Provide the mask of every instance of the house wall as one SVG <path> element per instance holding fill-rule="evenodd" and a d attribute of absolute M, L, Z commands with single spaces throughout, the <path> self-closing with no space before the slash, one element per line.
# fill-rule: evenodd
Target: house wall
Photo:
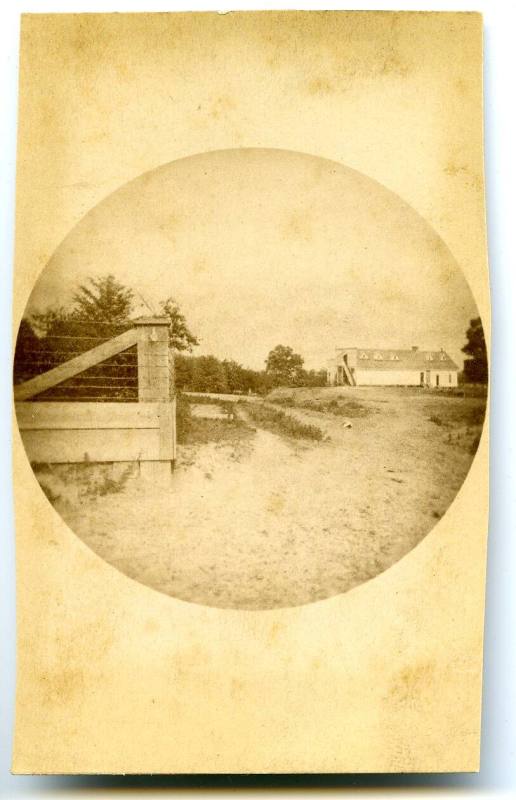
<path fill-rule="evenodd" d="M 442 370 L 379 370 L 363 370 L 357 369 L 355 372 L 355 378 L 357 385 L 368 386 L 393 386 L 397 385 L 404 386 L 419 386 L 421 381 L 421 372 L 425 372 L 425 384 L 427 380 L 427 372 L 429 372 L 429 385 L 436 388 L 437 384 L 436 376 L 439 376 L 439 388 L 452 388 L 458 386 L 458 374 L 456 371 Z"/>
<path fill-rule="evenodd" d="M 343 352 L 347 355 L 347 362 L 349 367 L 352 368 L 356 368 L 357 364 L 357 350 L 355 349 L 350 349 Z"/>
<path fill-rule="evenodd" d="M 439 376 L 439 388 L 452 388 L 458 386 L 458 374 L 456 370 L 416 369 L 418 370 L 389 370 L 375 369 L 361 370 L 359 365 L 354 371 L 355 380 L 357 385 L 386 386 L 421 386 L 421 372 L 424 372 L 424 383 L 433 387 L 437 387 L 437 376 Z M 331 364 L 327 369 L 327 384 L 331 386 L 337 385 L 338 371 L 338 365 Z"/>
<path fill-rule="evenodd" d="M 345 380 L 342 376 L 339 380 L 339 368 L 343 363 L 344 356 L 347 356 L 347 364 L 350 370 L 354 370 L 357 364 L 357 349 L 355 348 L 346 349 L 342 348 L 337 348 L 337 356 L 333 359 L 329 360 L 327 368 L 327 385 L 331 386 L 344 384 Z"/>
<path fill-rule="evenodd" d="M 355 372 L 355 378 L 357 385 L 367 385 L 378 386 L 397 385 L 420 386 L 420 370 L 360 370 L 358 367 Z"/>
<path fill-rule="evenodd" d="M 337 372 L 337 367 L 332 365 L 327 368 L 327 385 L 332 386 L 336 384 Z"/>
<path fill-rule="evenodd" d="M 430 373 L 430 385 L 434 388 L 437 384 L 436 376 L 439 376 L 439 388 L 452 388 L 458 386 L 458 375 L 457 371 L 431 370 Z"/>

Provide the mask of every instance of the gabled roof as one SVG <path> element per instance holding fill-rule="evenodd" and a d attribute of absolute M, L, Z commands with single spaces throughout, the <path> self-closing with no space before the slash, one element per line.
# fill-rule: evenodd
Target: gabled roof
<path fill-rule="evenodd" d="M 440 370 L 456 371 L 460 369 L 444 350 L 415 350 L 351 348 L 356 351 L 357 357 L 356 370 Z M 335 363 L 341 363 L 343 353 L 349 352 L 349 349 L 339 349 Z"/>

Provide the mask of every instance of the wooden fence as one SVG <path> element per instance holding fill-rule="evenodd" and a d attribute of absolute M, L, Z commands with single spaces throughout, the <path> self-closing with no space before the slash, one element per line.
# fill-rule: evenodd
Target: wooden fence
<path fill-rule="evenodd" d="M 139 462 L 140 475 L 156 480 L 169 479 L 176 453 L 176 429 L 173 372 L 168 339 L 169 322 L 166 318 L 150 317 L 137 320 L 131 329 L 53 368 L 14 387 L 15 408 L 21 436 L 30 461 L 49 464 L 89 462 Z M 42 400 L 50 390 L 111 358 L 137 346 L 137 402 L 109 402 L 109 395 L 102 397 L 103 403 L 97 400 L 81 402 Z"/>

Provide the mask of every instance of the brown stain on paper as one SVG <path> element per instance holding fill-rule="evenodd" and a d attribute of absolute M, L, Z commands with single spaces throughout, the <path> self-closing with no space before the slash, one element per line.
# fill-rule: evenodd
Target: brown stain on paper
<path fill-rule="evenodd" d="M 391 683 L 389 691 L 389 698 L 395 705 L 411 705 L 416 704 L 421 697 L 432 689 L 435 683 L 436 667 L 435 662 L 431 661 L 423 661 L 416 664 L 405 667 L 391 679 Z"/>
<path fill-rule="evenodd" d="M 37 694 L 40 701 L 43 705 L 50 706 L 58 705 L 65 706 L 73 702 L 79 697 L 84 695 L 85 683 L 84 671 L 82 669 L 67 667 L 63 667 L 47 673 L 43 673 L 37 676 L 38 688 Z"/>

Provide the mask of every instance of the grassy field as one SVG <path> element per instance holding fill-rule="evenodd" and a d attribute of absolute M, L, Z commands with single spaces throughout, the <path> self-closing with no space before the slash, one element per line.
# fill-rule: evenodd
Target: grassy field
<path fill-rule="evenodd" d="M 208 419 L 191 413 L 190 403 L 183 403 L 179 413 L 180 431 L 177 462 L 169 490 L 159 489 L 132 473 L 87 465 L 83 469 L 37 467 L 37 474 L 49 498 L 74 531 L 98 554 L 133 579 L 181 599 L 215 606 L 253 609 L 302 604 L 344 592 L 388 568 L 417 544 L 444 515 L 466 477 L 481 435 L 486 397 L 393 388 L 336 388 L 278 390 L 265 400 L 247 399 L 230 407 L 222 398 L 215 402 L 221 413 Z"/>

